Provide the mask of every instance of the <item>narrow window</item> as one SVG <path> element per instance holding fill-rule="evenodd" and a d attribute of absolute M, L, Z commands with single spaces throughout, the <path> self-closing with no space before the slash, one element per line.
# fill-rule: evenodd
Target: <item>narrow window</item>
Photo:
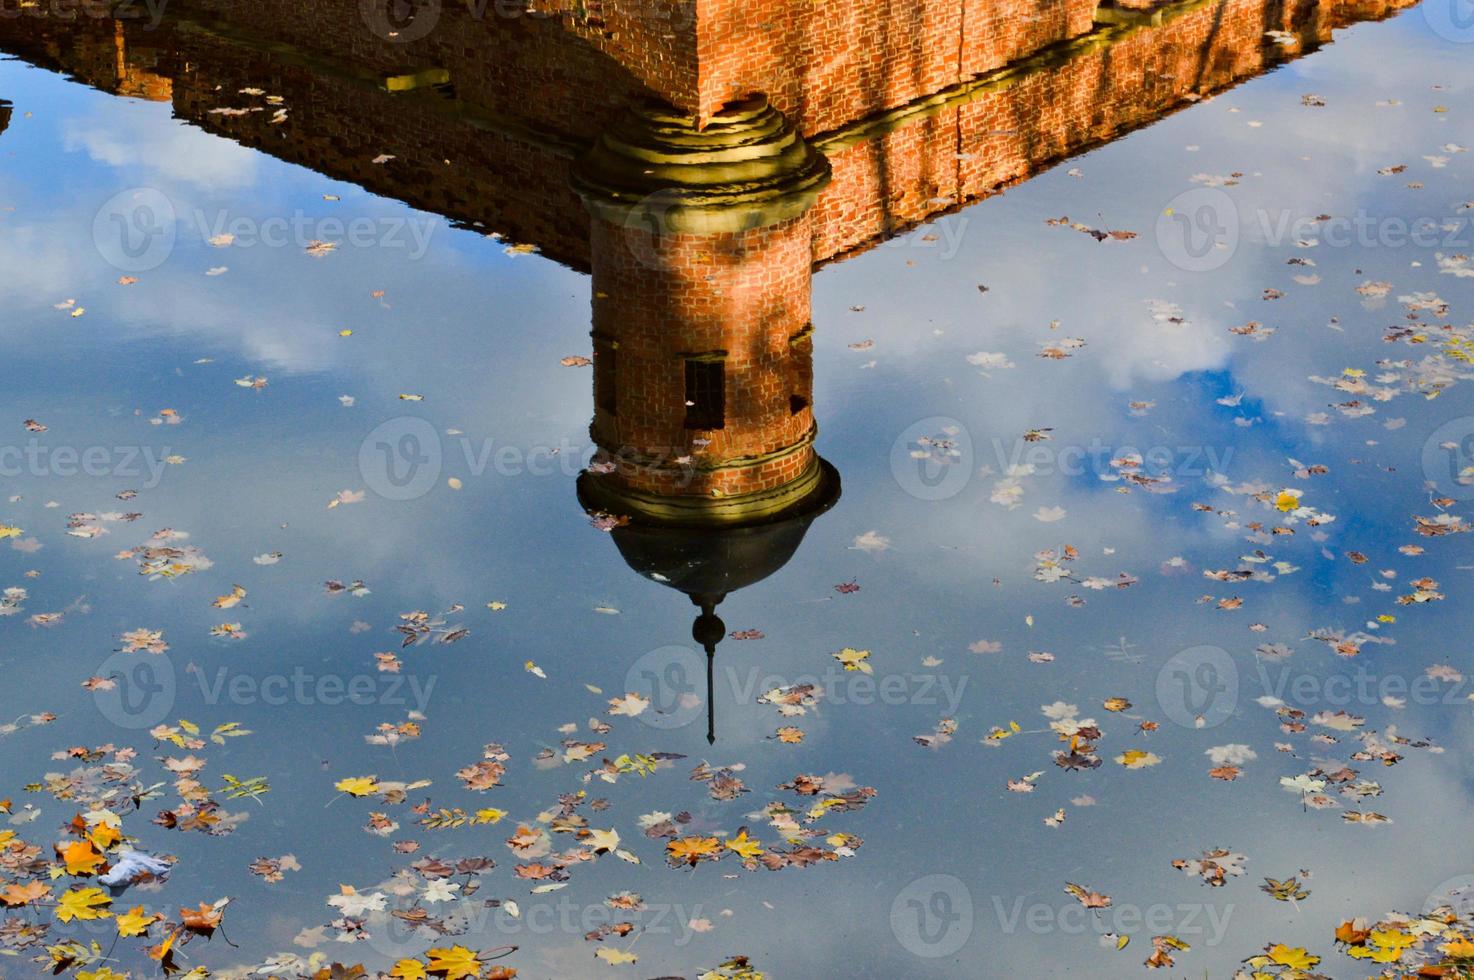
<path fill-rule="evenodd" d="M 685 361 L 685 384 L 686 408 L 685 429 L 722 429 L 724 425 L 725 403 L 725 362 L 720 359 L 700 359 L 690 358 Z"/>
<path fill-rule="evenodd" d="M 812 326 L 806 326 L 804 330 L 790 338 L 791 376 L 792 392 L 789 399 L 790 413 L 795 415 L 808 407 L 813 385 L 812 346 Z"/>
<path fill-rule="evenodd" d="M 617 414 L 617 347 L 610 343 L 597 343 L 594 356 L 594 377 L 596 405 L 605 412 L 611 415 Z"/>

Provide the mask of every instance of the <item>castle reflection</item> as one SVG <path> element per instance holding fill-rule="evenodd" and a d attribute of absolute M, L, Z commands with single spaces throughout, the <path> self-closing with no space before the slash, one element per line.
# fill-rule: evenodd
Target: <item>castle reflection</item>
<path fill-rule="evenodd" d="M 0 49 L 121 96 L 171 102 L 176 116 L 206 130 L 474 228 L 526 244 L 591 276 L 596 458 L 577 484 L 582 505 L 609 520 L 618 552 L 636 573 L 685 594 L 698 609 L 692 636 L 707 651 L 709 711 L 712 659 L 726 629 L 716 610 L 728 595 L 778 572 L 797 551 L 810 525 L 840 498 L 840 476 L 816 451 L 810 295 L 813 270 L 998 190 L 1328 42 L 1337 27 L 1390 15 L 1413 0 L 1107 0 L 940 0 L 816 7 L 727 3 L 528 0 L 498 7 L 376 0 L 175 0 L 164 19 L 43 15 L 0 18 Z M 246 93 L 269 93 L 271 111 Z M 0 99 L 0 131 L 11 112 Z"/>

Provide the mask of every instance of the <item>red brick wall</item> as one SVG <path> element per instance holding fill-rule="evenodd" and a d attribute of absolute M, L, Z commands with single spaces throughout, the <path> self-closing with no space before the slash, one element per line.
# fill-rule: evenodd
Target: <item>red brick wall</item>
<path fill-rule="evenodd" d="M 595 364 L 615 344 L 616 413 L 597 408 L 592 432 L 599 446 L 628 460 L 641 453 L 669 460 L 690 454 L 699 466 L 690 484 L 678 466 L 663 471 L 622 465 L 620 479 L 632 489 L 707 496 L 714 488 L 726 496 L 779 486 L 802 474 L 814 462 L 812 447 L 767 464 L 736 470 L 700 471 L 699 464 L 770 453 L 802 441 L 812 428 L 809 326 L 812 229 L 808 216 L 737 234 L 652 236 L 647 230 L 592 221 Z M 684 354 L 726 351 L 725 426 L 719 430 L 687 430 Z M 799 411 L 791 411 L 790 395 L 804 399 Z"/>
<path fill-rule="evenodd" d="M 886 109 L 904 105 L 1031 53 L 1051 43 L 1085 34 L 1091 29 L 1097 0 L 838 0 L 826 3 L 797 2 L 754 3 L 749 0 L 698 0 L 700 113 L 707 118 L 725 103 L 761 91 L 806 134 L 820 133 Z"/>
<path fill-rule="evenodd" d="M 1153 121 L 1199 97 L 1214 93 L 1331 39 L 1331 29 L 1354 20 L 1386 16 L 1415 0 L 1322 0 L 1222 0 L 1168 20 L 1159 27 L 1139 28 L 1109 45 L 1090 46 L 1061 61 L 1023 75 L 1009 87 L 981 93 L 967 102 L 849 147 L 827 150 L 835 176 L 815 207 L 815 259 L 821 262 L 865 247 L 938 213 L 993 194 L 1067 157 Z M 1301 38 L 1302 48 L 1288 49 L 1266 42 L 1265 31 L 1288 30 Z"/>
<path fill-rule="evenodd" d="M 996 69 L 1060 41 L 1082 36 L 1092 31 L 1098 0 L 964 0 L 962 49 L 959 75 L 964 79 Z"/>
<path fill-rule="evenodd" d="M 177 114 L 205 128 L 385 195 L 540 246 L 551 256 L 578 268 L 588 268 L 588 218 L 567 184 L 568 158 L 621 107 L 605 54 L 584 65 L 593 49 L 550 21 L 502 20 L 476 30 L 542 32 L 542 55 L 558 63 L 475 83 L 477 66 L 501 49 L 474 32 L 430 34 L 425 59 L 450 64 L 461 101 L 443 104 L 424 94 L 393 95 L 377 90 L 378 74 L 415 66 L 381 42 L 368 44 L 360 21 L 345 22 L 341 3 L 288 4 L 286 0 L 250 0 L 254 6 L 287 4 L 301 17 L 270 27 L 285 34 L 324 26 L 330 9 L 339 26 L 356 23 L 348 51 L 326 63 L 203 33 L 129 25 L 121 38 L 109 21 L 0 17 L 0 43 L 30 60 L 70 72 L 101 89 L 172 98 Z M 813 212 L 814 258 L 823 262 L 867 247 L 938 213 L 986 196 L 1076 153 L 1161 117 L 1196 96 L 1216 92 L 1329 39 L 1332 27 L 1390 15 L 1413 0 L 1224 0 L 1119 36 L 1110 45 L 1090 45 L 1061 60 L 1049 57 L 1013 84 L 844 148 L 827 148 L 835 176 Z M 813 74 L 774 80 L 795 100 L 833 83 L 836 101 L 854 97 L 865 74 L 820 81 L 866 49 L 838 41 Z M 249 101 L 232 94 L 250 85 L 284 96 L 290 117 L 282 126 L 267 125 L 268 112 L 239 117 L 211 115 L 209 109 Z M 524 136 L 463 116 L 467 109 L 491 114 L 517 100 L 528 114 Z M 997 38 L 998 51 L 1027 46 L 1022 24 L 1041 31 L 1070 30 L 1023 18 Z M 1304 40 L 1299 49 L 1265 45 L 1264 30 L 1290 29 Z M 853 35 L 856 8 L 840 3 L 832 13 L 839 36 Z M 558 62 L 557 33 L 585 54 Z M 750 52 L 756 65 L 770 65 L 781 45 Z M 657 44 L 644 55 L 655 66 L 672 54 Z M 564 75 L 560 92 L 546 94 L 546 78 Z M 572 107 L 591 100 L 608 104 L 596 111 Z M 228 6 L 245 0 L 177 0 Z M 783 16 L 798 16 L 796 3 L 777 6 Z M 385 166 L 371 163 L 381 152 L 398 158 Z M 264 12 L 251 22 L 266 30 Z"/>
<path fill-rule="evenodd" d="M 959 178 L 957 110 L 951 109 L 828 155 L 833 169 L 833 181 L 821 194 L 814 210 L 815 233 L 814 260 L 823 261 L 875 243 L 879 237 L 911 226 L 948 207 L 947 202 L 958 201 Z"/>
<path fill-rule="evenodd" d="M 441 0 L 433 28 L 410 40 L 388 41 L 371 31 L 354 0 L 172 0 L 173 12 L 221 19 L 237 29 L 318 51 L 357 68 L 369 67 L 387 74 L 434 67 L 447 69 L 459 91 L 471 100 L 522 117 L 553 119 L 570 132 L 592 135 L 607 110 L 638 94 L 651 94 L 707 119 L 725 103 L 761 91 L 810 135 L 884 109 L 902 105 L 1091 29 L 1097 0 L 774 0 Z"/>

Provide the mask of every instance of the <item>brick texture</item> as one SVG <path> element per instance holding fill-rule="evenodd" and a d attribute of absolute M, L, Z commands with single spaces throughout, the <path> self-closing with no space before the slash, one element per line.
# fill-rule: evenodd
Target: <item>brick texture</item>
<path fill-rule="evenodd" d="M 761 91 L 806 134 L 824 132 L 884 109 L 902 106 L 1055 43 L 1091 31 L 1097 0 L 842 0 L 832 3 L 753 3 L 746 0 L 698 0 L 699 112 L 708 117 L 726 102 Z"/>
<path fill-rule="evenodd" d="M 1359 20 L 1384 17 L 1408 6 L 1410 0 L 1355 0 L 1346 4 L 1309 1 L 1224 0 L 1200 6 L 1159 26 L 1126 32 L 1112 44 L 1085 46 L 1061 60 L 1053 59 L 1004 88 L 981 93 L 960 104 L 846 148 L 828 151 L 835 177 L 815 208 L 815 260 L 821 262 L 854 253 L 943 212 L 992 195 L 1061 160 L 1119 136 L 1328 42 L 1334 29 Z M 1292 49 L 1268 42 L 1264 35 L 1270 30 L 1290 32 L 1300 40 Z"/>
<path fill-rule="evenodd" d="M 224 26 L 185 30 L 86 18 L 0 17 L 0 46 L 111 92 L 172 102 L 177 115 L 213 132 L 482 230 L 500 232 L 581 270 L 590 268 L 589 219 L 567 183 L 570 161 L 629 99 L 661 93 L 677 104 L 717 103 L 740 91 L 764 90 L 811 133 L 854 123 L 982 72 L 1033 54 L 1039 63 L 1010 84 L 842 147 L 825 147 L 835 174 L 813 213 L 813 258 L 821 263 L 855 253 L 946 210 L 989 196 L 1039 170 L 1313 49 L 1342 26 L 1395 13 L 1413 0 L 1218 0 L 1109 39 L 1060 51 L 1049 46 L 1089 30 L 1094 6 L 1062 0 L 969 1 L 955 8 L 932 0 L 808 4 L 683 0 L 634 6 L 634 0 L 584 5 L 553 17 L 488 7 L 477 17 L 446 1 L 436 28 L 410 44 L 387 42 L 367 29 L 354 2 L 299 3 L 294 0 L 175 0 L 168 10 L 221 18 Z M 379 85 L 385 76 L 434 67 L 449 71 L 455 101 L 431 92 L 387 93 Z M 269 112 L 230 117 L 209 110 L 252 103 L 238 91 L 251 86 L 283 96 L 289 119 L 272 126 Z M 1289 48 L 1265 42 L 1264 31 L 1287 30 L 1300 40 Z M 262 32 L 294 45 L 290 50 L 251 42 Z M 932 32 L 923 45 L 903 22 Z M 371 163 L 382 152 L 396 157 L 385 165 Z M 704 53 L 696 82 L 698 33 Z M 938 41 L 950 29 L 957 43 Z"/>
<path fill-rule="evenodd" d="M 592 221 L 595 378 L 613 385 L 614 412 L 607 411 L 606 392 L 596 392 L 596 413 L 591 432 L 597 444 L 624 462 L 613 478 L 632 489 L 664 494 L 733 495 L 782 486 L 814 465 L 813 449 L 806 441 L 813 426 L 811 348 L 809 336 L 812 232 L 808 215 L 760 229 L 722 235 L 652 234 L 647 229 Z M 685 355 L 718 355 L 725 365 L 725 420 L 721 429 L 686 428 Z M 799 450 L 756 465 L 715 470 L 708 466 L 775 453 L 793 445 Z M 601 360 L 613 356 L 612 383 Z M 675 462 L 690 456 L 691 466 Z"/>

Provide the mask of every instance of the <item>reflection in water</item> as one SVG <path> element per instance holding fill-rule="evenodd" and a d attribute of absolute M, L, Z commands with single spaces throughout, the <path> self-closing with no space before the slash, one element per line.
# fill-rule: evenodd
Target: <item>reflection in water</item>
<path fill-rule="evenodd" d="M 173 103 L 176 114 L 204 128 L 484 231 L 491 229 L 592 273 L 596 460 L 578 483 L 581 502 L 610 523 L 619 552 L 636 572 L 685 593 L 700 610 L 692 634 L 707 652 L 709 711 L 712 658 L 725 628 L 715 609 L 729 593 L 774 574 L 793 556 L 811 522 L 839 499 L 839 475 L 815 450 L 810 289 L 814 264 L 848 255 L 1321 45 L 1337 26 L 1394 12 L 1403 0 L 1229 0 L 1165 5 L 1073 2 L 1043 17 L 1027 12 L 962 34 L 956 64 L 913 71 L 904 85 L 880 86 L 862 71 L 803 72 L 795 62 L 800 39 L 816 25 L 796 20 L 742 72 L 676 60 L 674 72 L 652 53 L 691 44 L 693 13 L 655 18 L 644 8 L 546 17 L 471 17 L 454 5 L 414 14 L 363 4 L 367 32 L 353 31 L 347 51 L 329 46 L 358 15 L 348 4 L 244 6 L 231 0 L 180 2 L 165 20 L 19 17 L 0 20 L 2 48 L 121 96 Z M 538 59 L 569 64 L 578 81 L 549 90 L 515 73 Z M 855 28 L 890 59 L 893 41 L 874 23 Z M 760 95 L 725 102 L 756 87 L 773 94 L 792 119 Z M 0 132 L 9 122 L 10 106 L 0 99 Z"/>
<path fill-rule="evenodd" d="M 1333 27 L 1389 13 L 1385 2 L 1195 1 L 1132 11 L 1139 3 L 1097 5 L 1093 0 L 994 5 L 1008 14 L 979 29 L 958 28 L 955 45 L 924 42 L 895 84 L 849 65 L 812 65 L 812 74 L 787 69 L 824 17 L 851 30 L 850 10 L 892 15 L 898 34 L 934 28 L 895 9 L 926 4 L 791 5 L 734 10 L 727 25 L 748 64 L 695 67 L 683 61 L 691 25 L 669 24 L 663 33 L 636 19 L 620 21 L 628 5 L 589 3 L 575 15 L 539 20 L 463 21 L 459 4 L 443 4 L 441 29 L 398 42 L 339 29 L 356 15 L 341 4 L 180 0 L 170 18 L 150 30 L 137 23 L 0 18 L 0 47 L 124 97 L 167 102 L 183 121 L 282 158 L 450 217 L 481 232 L 497 232 L 588 273 L 588 283 L 548 264 L 523 260 L 511 288 L 474 275 L 507 274 L 490 247 L 472 234 L 406 276 L 381 284 L 395 257 L 377 264 L 234 252 L 230 277 L 211 279 L 208 303 L 193 305 L 216 254 L 199 241 L 195 254 L 125 286 L 114 270 L 28 286 L 21 316 L 47 329 L 12 346 L 42 381 L 16 380 L 10 423 L 40 415 L 59 439 L 83 414 L 67 405 L 78 388 L 178 405 L 188 418 L 157 416 L 182 443 L 199 431 L 199 421 L 216 424 L 186 447 L 196 462 L 119 515 L 108 494 L 68 484 L 48 512 L 49 489 L 25 485 L 29 524 L 46 530 L 6 544 L 6 557 L 38 568 L 36 582 L 5 579 L 6 602 L 30 601 L 37 620 L 8 634 L 22 654 L 7 661 L 64 724 L 96 722 L 72 667 L 45 647 L 52 617 L 83 621 L 88 602 L 99 606 L 87 642 L 99 650 L 167 625 L 181 669 L 178 707 L 158 717 L 236 724 L 264 733 L 199 749 L 209 775 L 179 761 L 204 834 L 144 827 L 142 841 L 181 854 L 166 904 L 189 894 L 191 902 L 244 892 L 241 886 L 262 889 L 231 908 L 252 925 L 250 951 L 302 950 L 302 958 L 257 971 L 307 976 L 331 958 L 371 959 L 384 968 L 429 946 L 522 944 L 524 975 L 590 975 L 593 950 L 616 949 L 602 922 L 559 930 L 549 937 L 517 922 L 480 930 L 493 904 L 515 894 L 526 906 L 570 894 L 602 911 L 605 895 L 619 901 L 619 919 L 642 889 L 652 906 L 669 910 L 673 897 L 714 904 L 680 909 L 680 922 L 704 923 L 707 946 L 662 948 L 652 929 L 637 949 L 643 963 L 609 966 L 639 976 L 704 962 L 749 942 L 779 965 L 769 976 L 830 976 L 864 961 L 860 972 L 892 976 L 1039 975 L 1041 954 L 1061 973 L 1140 976 L 1143 956 L 1172 967 L 1173 943 L 1136 928 L 1129 950 L 1068 933 L 1062 908 L 1114 930 L 1123 919 L 1109 911 L 1109 893 L 1124 917 L 1138 911 L 1222 910 L 1201 896 L 1227 894 L 1237 910 L 1231 943 L 1184 931 L 1181 915 L 1161 931 L 1192 941 L 1183 968 L 1229 976 L 1263 939 L 1330 952 L 1329 915 L 1361 914 L 1374 906 L 1347 898 L 1417 887 L 1416 903 L 1450 863 L 1446 844 L 1419 855 L 1419 840 L 1435 840 L 1439 817 L 1425 801 L 1446 798 L 1458 804 L 1456 750 L 1423 764 L 1405 746 L 1457 745 L 1426 705 L 1371 703 L 1356 720 L 1340 704 L 1281 703 L 1261 711 L 1250 696 L 1251 677 L 1237 674 L 1238 662 L 1273 668 L 1308 628 L 1315 631 L 1293 661 L 1308 680 L 1332 677 L 1363 641 L 1391 639 L 1393 618 L 1368 619 L 1386 607 L 1404 618 L 1397 652 L 1371 648 L 1354 664 L 1399 662 L 1415 675 L 1430 657 L 1452 660 L 1436 631 L 1459 621 L 1456 602 L 1439 614 L 1423 611 L 1437 595 L 1434 575 L 1453 582 L 1457 554 L 1393 551 L 1407 542 L 1406 515 L 1370 495 L 1398 486 L 1414 513 L 1426 513 L 1419 477 L 1393 451 L 1415 437 L 1421 419 L 1388 419 L 1376 446 L 1351 420 L 1391 396 L 1405 373 L 1441 393 L 1451 377 L 1445 364 L 1414 368 L 1445 324 L 1423 324 L 1417 309 L 1447 304 L 1422 290 L 1444 273 L 1408 274 L 1406 286 L 1393 264 L 1405 266 L 1407 253 L 1295 252 L 1305 289 L 1273 306 L 1281 325 L 1321 319 L 1326 303 L 1311 289 L 1325 275 L 1324 293 L 1341 288 L 1334 276 L 1356 269 L 1344 306 L 1409 293 L 1407 334 L 1424 330 L 1407 362 L 1388 364 L 1382 320 L 1399 312 L 1388 302 L 1349 310 L 1329 343 L 1296 338 L 1303 346 L 1258 345 L 1270 331 L 1243 341 L 1249 353 L 1206 357 L 1259 326 L 1178 331 L 1143 325 L 1129 341 L 1195 349 L 1154 376 L 1170 382 L 1109 387 L 1090 359 L 1134 330 L 1135 284 L 1119 288 L 1100 269 L 1131 279 L 1132 245 L 1109 252 L 1124 264 L 1074 269 L 1057 301 L 1016 281 L 1081 254 L 1048 241 L 1012 260 L 991 262 L 1024 239 L 1026 224 L 1038 231 L 1060 185 L 1043 182 L 1010 200 L 1023 217 L 984 204 L 978 211 L 998 222 L 975 239 L 971 258 L 944 277 L 976 301 L 973 273 L 1032 298 L 924 362 L 848 376 L 853 396 L 814 384 L 813 276 L 825 264 L 863 250 L 929 217 L 994 193 L 1052 164 L 1288 61 L 1329 40 Z M 443 425 L 468 420 L 505 429 L 556 401 L 560 437 L 583 425 L 588 415 L 581 374 L 553 366 L 568 342 L 581 347 L 585 284 L 592 294 L 593 417 L 589 432 L 597 447 L 576 498 L 618 553 L 578 523 L 572 493 L 524 480 L 462 495 L 438 486 L 417 502 L 333 498 L 330 524 L 320 522 L 331 458 L 363 435 L 333 395 L 355 392 L 360 410 L 405 412 L 392 391 L 428 392 L 427 448 Z M 1179 481 L 1190 495 L 1124 496 L 1151 481 L 1125 451 L 1104 455 L 1127 473 L 1034 474 L 995 482 L 990 502 L 983 454 L 966 454 L 972 500 L 915 507 L 884 465 L 883 451 L 907 421 L 941 412 L 965 415 L 975 434 L 1055 433 L 1061 446 L 1104 431 L 1117 448 L 1131 437 L 1245 451 L 1223 483 Z M 657 722 L 616 696 L 638 688 L 610 688 L 628 665 L 626 656 L 671 624 L 684 628 L 687 606 L 661 589 L 647 588 L 615 563 L 691 599 L 693 637 L 707 654 L 708 743 L 717 733 L 713 670 L 725 635 L 721 614 L 755 616 L 773 645 L 731 643 L 723 649 L 724 678 L 741 708 L 723 713 L 723 760 L 698 765 L 693 785 L 669 770 L 656 776 L 653 753 L 664 761 L 703 753 L 698 730 Z M 261 338 L 275 335 L 222 316 L 231 341 L 212 348 L 196 334 L 176 343 L 140 344 L 136 335 L 113 329 L 129 301 L 171 325 L 217 301 L 220 293 L 243 284 L 241 293 L 225 293 L 249 317 L 276 315 L 311 335 L 311 316 L 295 317 L 323 294 L 335 317 L 372 287 L 388 286 L 402 319 L 367 320 L 352 341 L 342 340 L 345 361 L 369 350 L 339 374 L 326 369 L 309 378 L 299 359 L 280 355 L 269 387 L 261 369 Z M 364 742 L 342 735 L 321 704 L 306 711 L 194 698 L 196 679 L 230 690 L 216 679 L 269 668 L 341 672 L 346 661 L 443 680 L 433 715 L 378 705 Z M 887 355 L 924 324 L 954 328 L 977 309 L 915 288 L 883 265 L 882 255 L 825 274 L 847 285 L 820 310 L 818 329 L 833 331 L 852 300 L 871 304 L 869 319 L 857 316 Z M 112 541 L 86 541 L 95 508 L 117 531 L 147 513 L 170 522 L 167 539 L 189 527 L 218 562 L 214 578 L 161 584 L 143 602 L 109 559 Z M 750 693 L 801 685 L 841 641 L 871 644 L 904 702 L 851 699 L 845 682 L 827 689 L 802 729 L 786 726 L 773 734 L 771 710 L 759 712 Z M 1114 320 L 1091 337 L 1091 351 L 1065 363 L 1035 359 L 1020 322 Z M 198 840 L 234 828 L 243 817 L 227 810 L 218 773 L 269 774 L 274 785 L 263 816 L 232 842 Z M 145 728 L 120 738 L 114 726 L 43 743 L 41 736 L 20 752 L 6 744 L 8 786 L 77 762 L 36 763 L 36 747 L 150 742 Z M 476 636 L 450 653 L 429 641 L 421 649 L 372 654 L 374 624 L 420 622 L 439 636 Z M 46 777 L 51 802 L 37 829 L 93 807 L 89 776 Z M 1224 850 L 1234 880 L 1221 892 L 1179 872 L 1207 848 L 1253 846 L 1246 876 L 1241 853 Z M 1262 144 L 1215 133 L 1234 163 L 1284 180 L 1283 162 Z M 0 150 L 24 144 L 45 179 L 53 150 L 0 101 L 0 127 L 15 126 Z M 1335 500 L 1343 519 L 1328 533 L 1274 489 L 1292 478 L 1310 488 L 1305 506 Z M 1385 800 L 1400 826 L 1370 828 L 1383 817 L 1341 792 L 1363 825 L 1347 830 L 1329 783 Z M 1249 297 L 1274 280 L 1191 282 L 1204 308 Z M 133 179 L 138 141 L 107 133 L 123 151 L 85 175 Z M 666 838 L 710 839 L 720 870 L 695 867 L 706 858 L 668 859 Z M 1096 203 L 1150 219 L 1162 202 L 1118 187 Z M 397 848 L 396 870 L 389 886 L 383 852 L 346 844 L 366 816 L 367 830 Z M 855 29 L 884 66 L 904 45 L 872 22 Z M 1316 86 L 1332 105 L 1371 104 L 1365 89 L 1318 77 Z M 1279 579 L 1275 597 L 1258 602 L 1249 631 L 1232 619 L 1244 593 Z M 1417 173 L 1452 201 L 1448 177 L 1462 161 L 1445 145 L 1448 158 Z M 979 677 L 965 705 L 961 685 L 954 701 L 910 681 Z M 865 571 L 866 601 L 835 601 L 826 584 Z M 118 110 L 116 103 L 50 79 L 36 90 Z M 840 473 L 819 455 L 817 413 L 826 415 L 824 454 L 845 471 L 846 507 L 816 524 L 840 499 Z M 83 380 L 52 369 L 53 350 L 87 355 Z M 508 327 L 493 337 L 492 318 L 469 296 L 506 302 Z M 872 824 L 829 821 L 877 794 Z M 222 618 L 240 619 L 254 636 L 251 646 L 215 633 Z M 455 624 L 404 611 L 454 599 Z M 518 864 L 481 881 L 487 849 L 509 864 L 502 837 Z M 1397 148 L 1446 144 L 1426 122 Z M 32 215 L 5 210 L 0 232 L 40 227 Z M 1456 485 L 1465 474 L 1468 452 L 1437 458 Z M 1306 431 L 1293 417 L 1349 398 Z M 211 373 L 202 354 L 243 361 L 227 375 Z M 900 328 L 876 324 L 880 306 L 901 304 Z M 391 889 L 392 914 L 368 909 L 375 888 Z M 221 944 L 192 943 L 190 957 L 233 956 Z M 1300 674 L 1277 674 L 1279 692 L 1294 702 Z M 308 204 L 329 188 L 306 180 L 293 190 Z M 1005 375 L 957 378 L 966 360 Z M 761 45 L 749 22 L 755 13 L 773 17 Z M 160 297 L 177 289 L 188 305 L 176 317 Z M 479 606 L 505 589 L 508 611 L 491 613 Z M 967 356 L 979 336 L 1007 352 Z M 1276 135 L 1285 155 L 1319 149 Z M 1048 496 L 1014 512 L 1028 484 Z M 1339 393 L 1305 395 L 1306 374 Z M 1085 641 L 1120 636 L 1118 656 Z M 306 868 L 291 872 L 289 855 L 261 856 L 294 847 Z M 319 805 L 337 789 L 369 798 Z M 1228 677 L 1245 682 L 1233 699 L 1219 702 Z M 1376 92 L 1413 101 L 1411 83 Z M 248 357 L 235 354 L 236 333 L 257 344 Z M 95 597 L 62 596 L 80 578 Z M 1384 834 L 1377 848 L 1341 834 Z M 1191 307 L 1176 283 L 1151 282 Z M 196 146 L 236 147 L 189 132 Z M 768 848 L 758 862 L 730 846 Z M 1198 311 L 1170 308 L 1174 328 Z M 1293 918 L 1274 902 L 1306 901 Z M 1404 610 L 1388 603 L 1415 582 Z M 32 875 L 39 882 L 51 864 L 37 856 Z M 1352 138 L 1327 142 L 1373 155 Z M 1302 889 L 1298 868 L 1315 868 L 1315 879 Z M 258 199 L 228 202 L 242 211 L 263 206 Z M 74 109 L 59 113 L 65 124 L 88 118 Z M 1189 647 L 1156 672 L 1174 644 Z M 576 723 L 592 690 L 587 729 Z M 1350 638 L 1321 627 L 1349 622 Z M 49 238 L 81 230 L 86 245 L 87 219 Z M 404 574 L 407 556 L 423 557 L 422 566 Z M 282 302 L 257 302 L 257 295 L 281 291 Z M 1323 782 L 1324 796 L 1307 796 L 1304 786 Z M 709 796 L 701 777 L 721 771 Z M 524 390 L 565 381 L 550 399 L 548 391 Z M 1383 776 L 1401 753 L 1411 763 Z M 515 620 L 529 604 L 542 603 L 536 614 Z M 1095 179 L 1108 165 L 1082 164 Z M 463 886 L 459 901 L 446 899 L 450 886 Z M 1222 659 L 1182 657 L 1206 649 Z M 402 916 L 397 935 L 382 920 Z"/>
<path fill-rule="evenodd" d="M 580 162 L 573 177 L 591 212 L 595 418 L 590 430 L 600 450 L 578 487 L 586 507 L 619 521 L 613 535 L 623 557 L 637 572 L 687 594 L 701 610 L 692 633 L 707 653 L 708 740 L 714 741 L 712 676 L 714 652 L 726 629 L 715 609 L 729 593 L 772 575 L 792 557 L 811 521 L 839 497 L 839 474 L 814 449 L 817 432 L 812 405 L 811 208 L 830 177 L 829 165 L 765 99 L 759 97 L 728 108 L 700 131 L 696 118 L 656 107 L 629 113 Z"/>
<path fill-rule="evenodd" d="M 4 48 L 120 95 L 173 102 L 177 114 L 209 130 L 482 230 L 494 230 L 592 274 L 596 460 L 578 488 L 589 510 L 613 516 L 615 544 L 636 571 L 686 593 L 701 610 L 692 632 L 711 660 L 724 628 L 715 608 L 729 592 L 775 573 L 791 557 L 809 523 L 838 499 L 839 475 L 815 453 L 810 288 L 813 265 L 855 252 L 1317 47 L 1341 24 L 1394 12 L 1402 0 L 1190 2 L 1151 9 L 1072 2 L 1065 15 L 1002 21 L 964 35 L 959 64 L 918 72 L 900 89 L 799 71 L 783 44 L 761 55 L 745 81 L 719 67 L 654 68 L 644 55 L 687 38 L 637 17 L 616 31 L 587 17 L 443 22 L 400 43 L 356 33 L 348 58 L 321 46 L 354 13 L 335 3 L 272 14 L 223 0 L 185 4 L 159 25 L 130 21 L 0 22 Z M 580 80 L 551 92 L 507 71 L 537 58 L 566 61 Z M 755 87 L 773 94 L 791 119 L 761 95 L 720 104 Z M 479 47 L 457 43 L 460 29 L 475 33 Z M 463 17 L 453 6 L 435 16 Z"/>

